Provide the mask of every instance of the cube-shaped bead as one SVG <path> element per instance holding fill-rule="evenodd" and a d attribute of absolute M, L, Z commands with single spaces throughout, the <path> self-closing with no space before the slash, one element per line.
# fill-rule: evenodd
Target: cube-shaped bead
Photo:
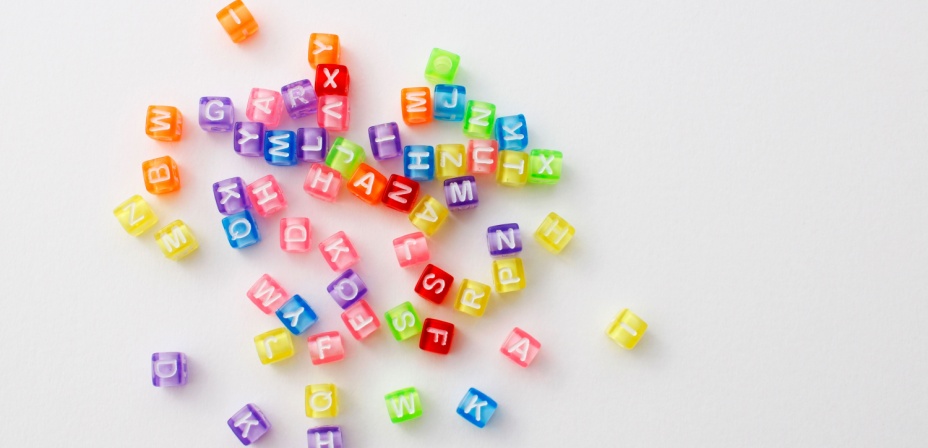
<path fill-rule="evenodd" d="M 430 89 L 427 87 L 413 87 L 401 89 L 401 108 L 403 121 L 408 125 L 415 125 L 428 123 L 432 121 L 433 115 L 432 109 L 433 107 Z"/>
<path fill-rule="evenodd" d="M 555 213 L 553 212 L 548 214 L 534 234 L 535 240 L 543 247 L 551 253 L 558 254 L 565 248 L 572 238 L 575 232 L 574 226 Z"/>
<path fill-rule="evenodd" d="M 246 294 L 249 300 L 257 306 L 263 313 L 268 314 L 278 310 L 283 304 L 289 296 L 285 290 L 279 284 L 279 283 L 268 274 L 264 274 L 253 284 Z"/>
<path fill-rule="evenodd" d="M 234 109 L 231 99 L 227 97 L 201 97 L 199 101 L 199 125 L 204 131 L 211 132 L 228 132 L 232 130 L 235 121 L 234 116 Z"/>
<path fill-rule="evenodd" d="M 317 121 L 318 127 L 334 132 L 344 132 L 348 130 L 350 121 L 350 104 L 347 96 L 333 95 L 323 95 L 318 98 Z"/>
<path fill-rule="evenodd" d="M 449 121 L 462 121 L 464 116 L 466 101 L 466 89 L 464 86 L 443 84 L 437 84 L 434 89 L 433 102 L 434 118 L 438 120 Z"/>
<path fill-rule="evenodd" d="M 410 222 L 417 228 L 430 237 L 439 229 L 446 219 L 450 211 L 437 200 L 428 195 L 424 195 L 409 215 Z"/>
<path fill-rule="evenodd" d="M 513 187 L 520 187 L 525 185 L 528 179 L 528 161 L 529 155 L 523 151 L 501 150 L 498 154 L 497 182 L 501 185 Z"/>
<path fill-rule="evenodd" d="M 333 271 L 339 271 L 347 269 L 351 267 L 358 262 L 360 258 L 347 235 L 342 231 L 340 231 L 319 243 L 319 247 L 324 259 Z"/>
<path fill-rule="evenodd" d="M 421 263 L 426 262 L 430 259 L 430 254 L 427 242 L 424 234 L 420 232 L 416 232 L 393 239 L 393 247 L 400 267 L 406 267 Z"/>
<path fill-rule="evenodd" d="M 419 296 L 436 304 L 441 304 L 450 291 L 453 283 L 454 277 L 445 271 L 432 264 L 428 264 L 420 276 L 414 289 Z"/>
<path fill-rule="evenodd" d="M 245 184 L 241 177 L 234 177 L 215 182 L 212 186 L 216 205 L 219 212 L 224 215 L 230 215 L 242 212 L 248 209 L 247 197 L 245 191 Z"/>
<path fill-rule="evenodd" d="M 394 174 L 388 179 L 387 186 L 383 192 L 382 201 L 389 208 L 408 214 L 416 203 L 420 187 L 419 183 L 406 177 Z"/>
<path fill-rule="evenodd" d="M 423 413 L 418 392 L 414 387 L 410 387 L 389 393 L 384 396 L 390 419 L 392 423 L 400 423 L 420 417 Z"/>
<path fill-rule="evenodd" d="M 164 194 L 173 192 L 179 190 L 181 186 L 178 167 L 174 160 L 169 156 L 164 156 L 159 158 L 153 159 L 143 162 L 142 168 L 146 190 L 152 194 Z"/>
<path fill-rule="evenodd" d="M 154 237 L 164 255 L 171 260 L 177 261 L 187 256 L 193 252 L 198 248 L 198 244 L 194 236 L 187 225 L 181 220 L 175 220 L 154 234 Z"/>
<path fill-rule="evenodd" d="M 218 20 L 233 42 L 238 43 L 257 33 L 258 29 L 258 25 L 253 16 L 241 0 L 236 0 L 215 14 Z"/>
<path fill-rule="evenodd" d="M 497 169 L 498 153 L 498 142 L 494 140 L 469 140 L 467 146 L 468 170 L 474 174 L 491 174 L 495 173 Z"/>
<path fill-rule="evenodd" d="M 370 142 L 373 156 L 378 161 L 395 158 L 401 156 L 403 147 L 401 142 L 398 125 L 394 122 L 390 122 L 369 127 L 368 132 Z"/>
<path fill-rule="evenodd" d="M 518 257 L 513 257 L 493 261 L 493 269 L 494 283 L 496 291 L 500 293 L 505 293 L 517 291 L 525 288 L 526 283 L 522 260 Z"/>
<path fill-rule="evenodd" d="M 519 225 L 516 223 L 508 223 L 488 227 L 487 232 L 487 244 L 489 252 L 491 256 L 505 256 L 515 254 L 522 251 L 522 243 Z"/>
<path fill-rule="evenodd" d="M 299 128 L 296 133 L 297 137 L 297 149 L 298 159 L 303 162 L 309 162 L 313 163 L 320 162 L 324 162 L 327 154 L 328 146 L 328 133 L 326 129 L 309 127 L 311 128 Z"/>
<path fill-rule="evenodd" d="M 445 180 L 443 185 L 446 203 L 449 210 L 461 210 L 474 208 L 478 206 L 479 200 L 477 192 L 477 185 L 474 176 L 463 176 Z"/>
<path fill-rule="evenodd" d="M 480 428 L 484 428 L 491 418 L 498 406 L 497 402 L 487 395 L 480 391 L 470 387 L 457 408 L 457 414 L 472 424 Z"/>
<path fill-rule="evenodd" d="M 152 354 L 152 382 L 155 387 L 167 387 L 182 386 L 187 383 L 187 360 L 185 354 L 180 352 L 158 352 Z"/>
<path fill-rule="evenodd" d="M 357 301 L 342 312 L 341 317 L 351 335 L 357 340 L 362 340 L 377 330 L 380 326 L 380 321 L 368 303 L 363 299 Z"/>
<path fill-rule="evenodd" d="M 345 355 L 344 348 L 340 334 L 336 331 L 330 331 L 310 336 L 307 340 L 309 350 L 312 364 L 319 365 L 337 361 L 343 359 Z"/>
<path fill-rule="evenodd" d="M 292 166 L 297 164 L 298 160 L 297 156 L 296 135 L 294 131 L 278 130 L 271 130 L 265 132 L 265 137 L 264 148 L 265 152 L 264 157 L 268 164 L 278 166 Z"/>
<path fill-rule="evenodd" d="M 253 404 L 248 404 L 233 415 L 227 422 L 235 435 L 243 445 L 250 445 L 262 437 L 271 428 L 271 424 L 258 407 Z M 239 1 L 234 3 L 240 3 Z"/>
<path fill-rule="evenodd" d="M 455 76 L 460 62 L 460 56 L 451 52 L 437 48 L 433 48 L 428 61 L 425 71 L 425 77 L 429 82 L 436 83 L 449 83 L 453 82 Z"/>
<path fill-rule="evenodd" d="M 309 37 L 308 57 L 308 61 L 311 67 L 315 70 L 319 64 L 338 64 L 339 60 L 339 38 L 337 34 L 313 33 Z"/>
<path fill-rule="evenodd" d="M 349 88 L 350 78 L 347 66 L 336 64 L 319 64 L 316 68 L 315 86 L 317 95 L 321 96 L 330 95 L 334 95 L 347 97 L 349 94 Z"/>
<path fill-rule="evenodd" d="M 278 328 L 258 335 L 254 339 L 254 343 L 260 360 L 263 365 L 279 362 L 292 357 L 295 352 L 291 335 L 287 329 L 283 328 Z"/>
<path fill-rule="evenodd" d="M 607 334 L 614 342 L 623 347 L 630 350 L 634 348 L 647 329 L 647 323 L 628 309 L 623 309 L 618 315 L 614 321 L 607 330 Z"/>
<path fill-rule="evenodd" d="M 290 118 L 295 120 L 307 116 L 314 116 L 317 112 L 318 99 L 311 82 L 307 79 L 303 79 L 286 85 L 281 88 L 281 93 L 284 100 L 284 105 Z"/>
<path fill-rule="evenodd" d="M 465 113 L 463 121 L 463 134 L 469 137 L 479 139 L 488 139 L 492 138 L 494 127 L 496 108 L 494 104 L 480 101 L 468 100 L 466 104 Z"/>
<path fill-rule="evenodd" d="M 541 344 L 536 339 L 526 332 L 517 327 L 511 332 L 504 343 L 501 347 L 500 351 L 511 360 L 522 367 L 528 367 L 532 362 L 541 348 Z"/>
<path fill-rule="evenodd" d="M 311 230 L 310 219 L 303 217 L 294 217 L 292 218 L 284 218 L 280 220 L 279 228 L 280 238 L 279 240 L 281 249 L 287 252 L 308 252 L 311 248 Z"/>
<path fill-rule="evenodd" d="M 146 118 L 146 134 L 153 139 L 161 141 L 171 142 L 175 142 L 181 139 L 183 123 L 182 115 L 176 107 L 154 105 L 148 107 Z"/>
<path fill-rule="evenodd" d="M 257 122 L 235 122 L 233 130 L 233 148 L 236 153 L 242 156 L 249 157 L 263 157 L 264 153 L 264 141 L 265 127 L 263 123 Z"/>
<path fill-rule="evenodd" d="M 222 225 L 229 243 L 232 248 L 239 249 L 251 246 L 258 243 L 261 239 L 257 225 L 250 211 L 245 210 L 238 213 L 224 217 L 222 220 Z"/>
<path fill-rule="evenodd" d="M 268 175 L 253 182 L 246 187 L 246 191 L 249 202 L 255 211 L 260 215 L 265 217 L 277 212 L 283 210 L 287 207 L 287 202 L 279 185 L 276 179 L 273 175 Z"/>
<path fill-rule="evenodd" d="M 404 173 L 405 177 L 418 181 L 428 181 L 434 179 L 435 167 L 435 161 L 434 150 L 433 146 L 419 145 L 404 146 L 403 155 L 403 159 Z"/>
<path fill-rule="evenodd" d="M 304 181 L 303 188 L 305 192 L 314 197 L 329 202 L 335 202 L 337 198 L 342 179 L 341 173 L 333 169 L 322 163 L 314 163 L 310 168 Z"/>
<path fill-rule="evenodd" d="M 321 426 L 319 427 L 311 428 L 307 431 L 308 443 L 309 448 L 344 448 L 341 429 L 337 426 Z"/>
<path fill-rule="evenodd" d="M 528 182 L 539 184 L 554 184 L 558 183 L 561 177 L 562 167 L 562 153 L 556 150 L 538 149 L 534 149 L 530 152 L 529 161 L 529 175 Z"/>
<path fill-rule="evenodd" d="M 157 223 L 158 219 L 147 202 L 140 195 L 133 195 L 114 209 L 114 214 L 126 232 L 133 236 L 138 236 Z"/>
<path fill-rule="evenodd" d="M 304 332 L 310 327 L 318 321 L 318 316 L 300 295 L 294 295 L 281 306 L 275 313 L 287 330 L 294 335 L 298 335 Z"/>
<path fill-rule="evenodd" d="M 251 121 L 264 123 L 267 128 L 273 128 L 277 127 L 282 116 L 284 106 L 282 97 L 280 93 L 274 90 L 258 88 L 253 88 L 250 93 L 246 106 L 246 117 Z"/>
<path fill-rule="evenodd" d="M 336 386 L 333 384 L 314 384 L 306 386 L 305 391 L 305 408 L 306 416 L 312 418 L 330 418 L 337 417 L 338 413 L 338 403 Z"/>
<path fill-rule="evenodd" d="M 353 270 L 349 269 L 340 275 L 328 285 L 327 290 L 330 295 L 342 309 L 346 309 L 362 298 L 367 292 L 367 287 L 361 278 Z"/>
<path fill-rule="evenodd" d="M 419 346 L 422 350 L 444 355 L 449 353 L 452 345 L 454 333 L 454 326 L 452 323 L 435 319 L 428 318 L 423 321 L 423 329 L 420 337 Z"/>
<path fill-rule="evenodd" d="M 500 150 L 516 150 L 520 151 L 526 149 L 528 145 L 528 133 L 526 120 L 523 114 L 518 115 L 498 117 L 495 122 L 495 130 L 494 132 L 496 141 L 498 141 Z"/>
<path fill-rule="evenodd" d="M 460 144 L 439 144 L 435 149 L 435 156 L 437 164 L 435 171 L 436 178 L 441 179 L 445 179 L 463 176 L 467 173 L 466 150 L 464 145 Z"/>
<path fill-rule="evenodd" d="M 422 323 L 417 314 L 412 304 L 407 301 L 389 310 L 385 314 L 385 320 L 394 338 L 398 341 L 405 340 L 417 335 L 422 331 Z"/>
<path fill-rule="evenodd" d="M 371 205 L 375 205 L 380 202 L 387 184 L 387 178 L 374 168 L 364 163 L 361 163 L 347 184 L 347 190 L 363 201 Z"/>
<path fill-rule="evenodd" d="M 340 172 L 343 178 L 350 179 L 359 165 L 365 161 L 366 157 L 363 147 L 342 137 L 337 137 L 333 143 L 326 158 L 326 165 Z"/>
<path fill-rule="evenodd" d="M 490 286 L 468 279 L 463 279 L 454 304 L 454 308 L 459 311 L 477 317 L 482 316 L 487 308 L 491 291 Z"/>

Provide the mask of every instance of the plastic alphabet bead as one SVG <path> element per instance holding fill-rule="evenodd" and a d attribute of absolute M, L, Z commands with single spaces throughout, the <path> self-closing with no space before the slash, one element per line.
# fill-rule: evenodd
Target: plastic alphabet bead
<path fill-rule="evenodd" d="M 334 95 L 346 97 L 349 95 L 349 88 L 350 78 L 347 66 L 336 64 L 319 64 L 316 68 L 315 86 L 317 95 L 321 96 L 330 95 Z"/>
<path fill-rule="evenodd" d="M 321 333 L 309 337 L 307 341 L 310 353 L 312 364 L 317 365 L 338 361 L 344 358 L 344 349 L 341 337 L 337 331 Z"/>
<path fill-rule="evenodd" d="M 390 330 L 394 338 L 398 341 L 403 341 L 419 334 L 422 329 L 422 324 L 412 304 L 407 301 L 389 310 L 385 314 L 385 319 Z"/>
<path fill-rule="evenodd" d="M 140 195 L 133 195 L 114 209 L 114 214 L 126 232 L 133 236 L 138 236 L 143 233 L 157 223 L 158 219 L 146 201 Z"/>
<path fill-rule="evenodd" d="M 435 150 L 435 155 L 437 163 L 435 174 L 438 179 L 445 179 L 463 176 L 467 173 L 466 152 L 465 146 L 460 144 L 438 144 Z"/>
<path fill-rule="evenodd" d="M 437 200 L 428 195 L 424 195 L 413 210 L 409 213 L 409 218 L 412 224 L 424 233 L 429 236 L 433 235 L 441 226 L 444 222 L 449 214 L 449 210 Z"/>
<path fill-rule="evenodd" d="M 306 416 L 312 418 L 328 418 L 337 417 L 338 413 L 338 406 L 337 391 L 334 384 L 315 384 L 306 386 L 305 391 L 305 406 Z"/>
<path fill-rule="evenodd" d="M 449 210 L 455 210 L 453 211 L 475 208 L 479 202 L 476 180 L 473 176 L 464 176 L 445 180 L 443 184 L 446 203 Z"/>
<path fill-rule="evenodd" d="M 330 295 L 342 309 L 346 309 L 362 298 L 367 292 L 367 287 L 361 278 L 353 270 L 348 269 L 327 286 L 327 290 Z"/>
<path fill-rule="evenodd" d="M 526 282 L 521 258 L 514 257 L 493 261 L 493 266 L 494 284 L 497 292 L 504 293 L 517 291 L 525 288 Z"/>
<path fill-rule="evenodd" d="M 264 141 L 265 127 L 263 123 L 257 122 L 237 122 L 234 124 L 233 139 L 233 148 L 236 153 L 242 156 L 249 157 L 262 157 L 264 153 L 263 145 Z"/>
<path fill-rule="evenodd" d="M 310 35 L 308 53 L 308 61 L 311 67 L 315 70 L 319 64 L 338 64 L 339 60 L 339 36 L 334 34 L 314 33 Z"/>
<path fill-rule="evenodd" d="M 453 82 L 455 76 L 460 62 L 460 56 L 451 52 L 437 48 L 433 48 L 428 61 L 425 71 L 425 77 L 429 82 L 436 83 L 449 83 Z"/>
<path fill-rule="evenodd" d="M 241 0 L 235 0 L 216 14 L 218 20 L 234 43 L 238 43 L 257 33 L 258 29 L 258 25 L 253 16 Z"/>
<path fill-rule="evenodd" d="M 339 271 L 347 269 L 351 267 L 361 259 L 347 236 L 343 231 L 339 231 L 319 244 L 319 249 L 322 254 L 324 259 L 333 271 Z"/>
<path fill-rule="evenodd" d="M 501 347 L 500 351 L 511 360 L 522 367 L 528 367 L 532 362 L 541 348 L 541 344 L 533 337 L 516 326 L 511 332 L 504 343 Z"/>
<path fill-rule="evenodd" d="M 198 244 L 194 236 L 187 225 L 182 220 L 175 220 L 154 234 L 154 237 L 165 256 L 172 260 L 177 261 L 185 257 L 193 252 L 198 248 Z"/>
<path fill-rule="evenodd" d="M 362 299 L 345 309 L 341 315 L 343 321 L 348 329 L 349 333 L 357 340 L 361 340 L 370 335 L 380 327 L 380 321 L 368 303 Z"/>
<path fill-rule="evenodd" d="M 279 309 L 283 304 L 288 296 L 287 292 L 281 287 L 277 281 L 267 274 L 263 274 L 251 287 L 246 294 L 250 301 L 256 305 L 264 314 L 269 314 Z"/>
<path fill-rule="evenodd" d="M 436 304 L 441 304 L 450 291 L 453 283 L 454 277 L 445 271 L 430 263 L 423 271 L 415 287 L 415 291 L 419 296 Z"/>
<path fill-rule="evenodd" d="M 279 130 L 273 130 L 265 132 L 264 153 L 265 160 L 269 165 L 282 166 L 291 166 L 296 165 L 298 161 L 296 143 L 296 135 L 293 131 Z"/>
<path fill-rule="evenodd" d="M 507 223 L 488 227 L 487 232 L 487 243 L 489 252 L 491 256 L 506 256 L 518 253 L 522 251 L 522 243 L 519 225 L 516 223 Z"/>
<path fill-rule="evenodd" d="M 319 97 L 318 101 L 317 118 L 317 125 L 321 128 L 334 132 L 344 132 L 348 130 L 350 119 L 350 105 L 347 96 L 333 95 L 324 95 Z"/>
<path fill-rule="evenodd" d="M 435 167 L 435 160 L 434 149 L 432 146 L 420 145 L 404 146 L 403 154 L 404 176 L 417 181 L 428 181 L 434 179 Z"/>
<path fill-rule="evenodd" d="M 283 112 L 283 99 L 279 92 L 272 90 L 257 88 L 252 88 L 246 107 L 246 117 L 251 121 L 264 123 L 267 128 L 274 128 L 278 126 Z"/>
<path fill-rule="evenodd" d="M 318 99 L 311 82 L 307 79 L 303 79 L 286 85 L 281 88 L 281 92 L 287 112 L 291 119 L 298 119 L 303 117 L 315 115 L 317 112 L 317 107 Z"/>
<path fill-rule="evenodd" d="M 258 335 L 253 339 L 258 353 L 259 359 L 263 365 L 279 362 L 292 357 L 295 352 L 292 339 L 289 331 L 284 328 L 278 328 Z"/>
<path fill-rule="evenodd" d="M 433 115 L 432 109 L 433 107 L 430 89 L 427 87 L 413 87 L 401 89 L 401 105 L 403 121 L 408 125 L 415 125 L 428 123 L 432 121 Z"/>
<path fill-rule="evenodd" d="M 435 319 L 428 318 L 423 321 L 423 330 L 420 337 L 419 346 L 422 350 L 444 355 L 449 353 L 452 345 L 454 333 L 454 326 L 452 323 Z"/>
<path fill-rule="evenodd" d="M 294 335 L 298 335 L 304 332 L 318 321 L 318 316 L 300 295 L 294 295 L 279 308 L 275 313 L 287 329 Z"/>
<path fill-rule="evenodd" d="M 535 232 L 534 237 L 539 244 L 551 253 L 558 254 L 565 248 L 572 238 L 575 233 L 574 227 L 556 213 L 553 212 L 548 214 L 542 223 Z"/>
<path fill-rule="evenodd" d="M 491 139 L 493 132 L 496 108 L 494 104 L 480 101 L 468 100 L 466 104 L 465 113 L 463 121 L 463 131 L 465 136 L 478 139 Z"/>
<path fill-rule="evenodd" d="M 271 424 L 256 405 L 249 403 L 230 418 L 227 423 L 235 435 L 243 445 L 250 445 L 262 437 L 271 428 Z"/>
<path fill-rule="evenodd" d="M 187 383 L 187 362 L 185 353 L 175 352 L 160 352 L 152 354 L 152 382 L 155 387 L 167 387 L 182 386 Z"/>
<path fill-rule="evenodd" d="M 416 232 L 393 239 L 393 247 L 400 267 L 406 267 L 421 263 L 426 262 L 430 259 L 430 255 L 427 242 L 424 234 L 420 232 Z"/>
<path fill-rule="evenodd" d="M 497 117 L 495 124 L 495 138 L 499 143 L 499 149 L 504 150 L 523 150 L 527 148 L 528 144 L 528 133 L 526 120 L 523 114 L 519 114 L 511 116 Z"/>
<path fill-rule="evenodd" d="M 230 215 L 242 212 L 248 209 L 248 205 L 245 190 L 245 182 L 239 177 L 234 177 L 216 182 L 212 186 L 216 205 L 219 212 L 224 215 Z"/>
<path fill-rule="evenodd" d="M 484 313 L 488 304 L 491 291 L 490 286 L 468 279 L 464 279 L 458 292 L 454 307 L 458 311 L 477 317 L 481 317 Z"/>
<path fill-rule="evenodd" d="M 170 106 L 160 106 L 154 105 L 148 107 L 146 119 L 146 134 L 153 139 L 168 142 L 175 142 L 181 139 L 183 122 L 182 115 L 176 107 Z"/>
<path fill-rule="evenodd" d="M 395 158 L 402 155 L 402 147 L 398 125 L 394 122 L 390 122 L 369 127 L 368 132 L 370 142 L 373 156 L 376 160 L 380 161 Z"/>
<path fill-rule="evenodd" d="M 328 132 L 323 128 L 299 128 L 297 131 L 297 136 L 298 160 L 305 162 L 324 162 L 327 154 L 328 146 Z"/>
<path fill-rule="evenodd" d="M 364 163 L 361 163 L 347 184 L 347 190 L 363 201 L 371 205 L 375 205 L 380 202 L 387 184 L 387 178 L 374 168 Z"/>
<path fill-rule="evenodd" d="M 389 393 L 384 396 L 390 419 L 392 423 L 400 423 L 420 417 L 423 413 L 418 392 L 414 387 L 410 387 Z"/>
<path fill-rule="evenodd" d="M 199 101 L 199 125 L 204 131 L 211 132 L 228 132 L 232 130 L 234 123 L 234 109 L 231 99 L 227 97 L 201 97 Z"/>
<path fill-rule="evenodd" d="M 519 187 L 525 185 L 528 179 L 528 163 L 529 155 L 522 151 L 502 150 L 498 152 L 499 164 L 497 171 L 497 182 L 501 185 L 513 187 Z"/>
<path fill-rule="evenodd" d="M 222 219 L 222 225 L 224 229 L 229 243 L 232 248 L 239 249 L 257 244 L 261 240 L 257 225 L 252 215 L 248 210 L 227 216 Z"/>
<path fill-rule="evenodd" d="M 309 448 L 343 448 L 342 432 L 338 426 L 321 426 L 319 427 L 311 428 L 307 431 L 308 443 Z"/>
<path fill-rule="evenodd" d="M 164 194 L 173 192 L 179 190 L 181 186 L 177 164 L 169 155 L 143 162 L 142 167 L 145 185 L 147 191 L 152 194 Z"/>
<path fill-rule="evenodd" d="M 419 183 L 406 177 L 394 174 L 388 179 L 387 186 L 383 193 L 382 202 L 389 208 L 405 213 L 409 213 L 415 204 L 420 187 Z"/>
<path fill-rule="evenodd" d="M 267 175 L 250 184 L 246 188 L 247 196 L 250 204 L 259 215 L 265 217 L 287 208 L 287 202 L 279 185 L 276 179 L 273 175 Z"/>
<path fill-rule="evenodd" d="M 474 174 L 491 174 L 496 173 L 498 156 L 498 142 L 494 140 L 469 140 L 467 146 L 468 170 Z"/>
<path fill-rule="evenodd" d="M 314 163 L 311 167 L 304 181 L 303 188 L 305 192 L 314 197 L 329 202 L 334 202 L 337 198 L 342 179 L 341 173 L 329 167 L 322 163 Z"/>
<path fill-rule="evenodd" d="M 614 321 L 607 330 L 607 335 L 615 342 L 619 345 L 630 350 L 634 348 L 647 329 L 648 325 L 639 317 L 627 309 L 623 309 L 618 315 Z"/>
<path fill-rule="evenodd" d="M 555 184 L 559 182 L 562 170 L 562 160 L 563 156 L 561 151 L 540 149 L 534 149 L 530 152 L 529 163 L 529 175 L 528 182 L 539 184 Z"/>
<path fill-rule="evenodd" d="M 292 218 L 284 218 L 280 220 L 280 245 L 281 249 L 287 252 L 308 252 L 311 248 L 311 230 L 310 219 L 303 217 L 294 217 Z"/>
<path fill-rule="evenodd" d="M 359 165 L 365 161 L 366 157 L 363 147 L 352 142 L 342 137 L 337 137 L 333 143 L 326 158 L 326 165 L 340 172 L 343 178 L 350 179 Z"/>
<path fill-rule="evenodd" d="M 491 418 L 498 406 L 497 402 L 487 395 L 480 391 L 474 388 L 470 388 L 467 392 L 457 408 L 458 415 L 479 428 L 484 428 Z"/>
<path fill-rule="evenodd" d="M 433 98 L 434 118 L 438 120 L 449 121 L 462 121 L 464 116 L 466 101 L 466 89 L 464 86 L 444 84 L 435 85 Z"/>

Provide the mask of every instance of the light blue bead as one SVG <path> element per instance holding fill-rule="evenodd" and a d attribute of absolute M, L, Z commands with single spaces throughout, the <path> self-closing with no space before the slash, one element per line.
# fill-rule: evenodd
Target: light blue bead
<path fill-rule="evenodd" d="M 236 249 L 239 249 L 253 245 L 261 240 L 256 223 L 250 211 L 246 210 L 235 214 L 227 216 L 222 219 L 222 224 L 226 234 L 230 246 Z"/>
<path fill-rule="evenodd" d="M 264 141 L 264 156 L 267 163 L 277 166 L 291 166 L 296 165 L 298 161 L 295 132 L 283 130 L 273 130 L 265 132 Z"/>
<path fill-rule="evenodd" d="M 434 87 L 433 104 L 433 115 L 435 119 L 446 121 L 462 121 L 464 116 L 466 103 L 466 89 L 464 86 L 443 84 L 439 84 Z"/>
<path fill-rule="evenodd" d="M 482 392 L 474 388 L 470 388 L 467 392 L 457 408 L 457 413 L 467 421 L 480 428 L 484 428 L 498 407 L 497 402 Z"/>
<path fill-rule="evenodd" d="M 405 146 L 403 152 L 404 176 L 417 181 L 428 181 L 434 179 L 435 165 L 435 156 L 434 147 L 422 145 L 414 145 L 412 146 Z"/>
<path fill-rule="evenodd" d="M 318 317 L 309 305 L 298 295 L 294 295 L 279 308 L 275 313 L 287 329 L 293 334 L 298 335 L 304 332 L 310 327 L 317 322 Z"/>
<path fill-rule="evenodd" d="M 499 150 L 523 150 L 527 148 L 528 144 L 528 132 L 526 120 L 523 114 L 519 114 L 513 116 L 497 117 L 495 124 L 494 136 L 499 145 Z"/>

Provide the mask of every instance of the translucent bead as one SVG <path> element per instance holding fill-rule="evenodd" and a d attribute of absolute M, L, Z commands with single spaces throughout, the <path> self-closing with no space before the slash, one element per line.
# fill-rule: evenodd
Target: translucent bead
<path fill-rule="evenodd" d="M 241 0 L 235 0 L 216 14 L 218 20 L 234 43 L 238 43 L 257 33 L 258 29 L 258 25 L 250 12 Z"/>
<path fill-rule="evenodd" d="M 392 392 L 385 395 L 384 399 L 388 410 L 388 414 L 392 423 L 400 423 L 420 417 L 423 413 L 421 406 L 419 395 L 417 391 L 414 387 L 410 387 Z"/>
<path fill-rule="evenodd" d="M 528 367 L 532 362 L 540 350 L 541 344 L 536 339 L 526 332 L 517 327 L 511 332 L 499 351 L 521 367 Z"/>
<path fill-rule="evenodd" d="M 607 335 L 615 342 L 619 345 L 629 350 L 634 348 L 647 329 L 648 325 L 639 317 L 627 309 L 623 309 L 616 318 L 607 330 Z"/>
<path fill-rule="evenodd" d="M 385 314 L 385 320 L 394 338 L 398 341 L 405 340 L 420 334 L 422 327 L 422 323 L 417 314 L 412 304 L 407 301 L 389 310 Z"/>
<path fill-rule="evenodd" d="M 563 250 L 571 240 L 575 232 L 574 227 L 554 212 L 548 214 L 534 234 L 536 241 L 543 247 L 550 252 L 557 254 Z"/>
<path fill-rule="evenodd" d="M 181 112 L 175 107 L 154 105 L 148 107 L 146 118 L 146 133 L 150 138 L 161 141 L 170 142 L 175 142 L 181 140 L 183 120 Z"/>
<path fill-rule="evenodd" d="M 305 406 L 306 416 L 312 418 L 332 418 L 338 416 L 338 402 L 336 386 L 333 384 L 315 384 L 306 386 L 305 391 Z"/>
<path fill-rule="evenodd" d="M 197 241 L 187 225 L 182 220 L 175 220 L 154 234 L 154 237 L 165 256 L 172 260 L 177 261 L 187 256 L 197 250 L 198 246 Z"/>
<path fill-rule="evenodd" d="M 433 48 L 430 54 L 425 71 L 425 78 L 430 82 L 437 84 L 442 83 L 449 84 L 453 82 L 460 62 L 460 56 L 451 52 L 437 48 Z"/>
<path fill-rule="evenodd" d="M 140 195 L 134 195 L 116 207 L 113 212 L 116 217 L 126 232 L 133 236 L 139 236 L 158 222 L 158 219 L 147 202 Z"/>
<path fill-rule="evenodd" d="M 513 257 L 493 261 L 493 269 L 494 283 L 496 291 L 500 293 L 505 293 L 517 291 L 525 288 L 526 282 L 521 258 Z"/>
<path fill-rule="evenodd" d="M 290 332 L 284 328 L 278 328 L 258 335 L 254 339 L 255 346 L 260 360 L 263 365 L 279 362 L 292 357 L 295 352 Z"/>

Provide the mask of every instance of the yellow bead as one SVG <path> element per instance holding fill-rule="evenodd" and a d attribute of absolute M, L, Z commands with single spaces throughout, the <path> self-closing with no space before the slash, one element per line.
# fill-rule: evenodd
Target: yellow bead
<path fill-rule="evenodd" d="M 436 232 L 448 216 L 449 211 L 444 205 L 429 195 L 424 195 L 409 215 L 409 218 L 413 225 L 427 235 L 431 236 Z"/>
<path fill-rule="evenodd" d="M 467 173 L 466 150 L 465 146 L 461 144 L 437 144 L 435 155 L 437 168 L 436 166 L 435 174 L 437 179 L 445 179 L 465 176 Z"/>
<path fill-rule="evenodd" d="M 198 244 L 194 236 L 187 225 L 181 220 L 175 220 L 157 232 L 154 236 L 164 255 L 168 258 L 176 261 L 181 259 L 193 252 L 198 248 Z"/>
<path fill-rule="evenodd" d="M 464 279 L 459 290 L 454 306 L 458 311 L 474 316 L 479 317 L 483 315 L 488 304 L 491 291 L 490 286 L 468 279 Z"/>
<path fill-rule="evenodd" d="M 134 195 L 114 209 L 114 214 L 122 226 L 130 235 L 137 236 L 143 233 L 155 224 L 159 220 L 146 201 L 140 195 Z"/>
<path fill-rule="evenodd" d="M 523 289 L 526 285 L 525 277 L 521 258 L 516 257 L 512 258 L 502 259 L 493 261 L 493 271 L 494 283 L 496 291 L 500 293 L 504 293 L 516 291 Z"/>
<path fill-rule="evenodd" d="M 529 154 L 522 151 L 506 150 L 502 150 L 498 153 L 499 161 L 497 171 L 497 182 L 502 185 L 515 187 L 524 186 L 528 179 L 529 172 L 528 168 Z"/>
<path fill-rule="evenodd" d="M 610 326 L 607 331 L 607 335 L 614 341 L 621 346 L 629 350 L 634 348 L 647 329 L 647 324 L 636 315 L 627 309 L 623 309 L 618 315 L 614 322 Z"/>
<path fill-rule="evenodd" d="M 305 408 L 306 416 L 312 418 L 329 418 L 338 416 L 338 403 L 336 387 L 334 384 L 316 384 L 306 386 L 305 391 Z"/>
<path fill-rule="evenodd" d="M 278 328 L 259 335 L 254 338 L 255 346 L 260 360 L 262 364 L 268 364 L 278 362 L 293 356 L 294 352 L 294 348 L 290 332 L 284 328 Z"/>
<path fill-rule="evenodd" d="M 554 212 L 548 214 L 534 234 L 536 241 L 546 249 L 555 254 L 560 253 L 573 237 L 575 230 L 569 223 Z"/>

